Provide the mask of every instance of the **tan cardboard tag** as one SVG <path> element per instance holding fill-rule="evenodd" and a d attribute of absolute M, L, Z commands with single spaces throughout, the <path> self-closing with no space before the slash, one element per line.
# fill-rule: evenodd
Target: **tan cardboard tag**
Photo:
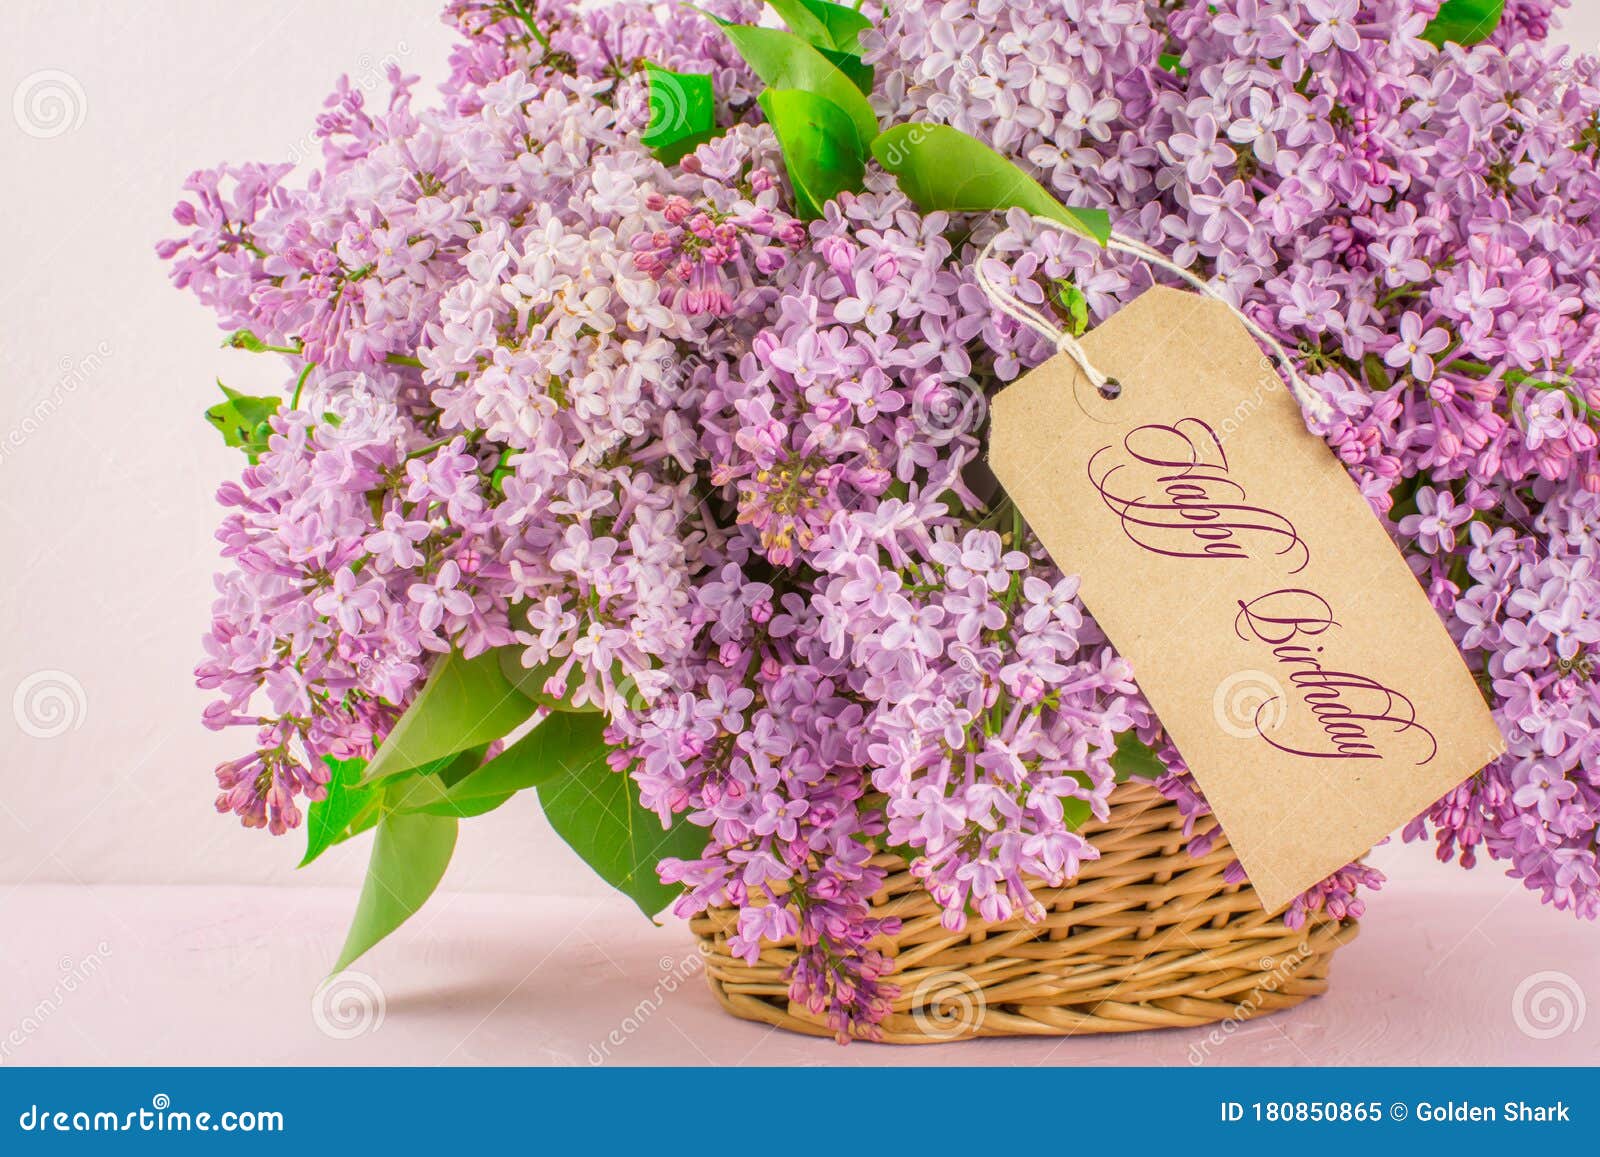
<path fill-rule="evenodd" d="M 1080 596 L 1120 652 L 1204 791 L 1263 903 L 1272 913 L 1402 825 L 1503 751 L 1503 740 L 1454 643 L 1394 544 L 1325 443 L 1305 430 L 1294 398 L 1237 317 L 1224 304 L 1187 292 L 1153 287 L 1081 341 L 1092 365 L 1120 383 L 1119 397 L 1103 398 L 1067 356 L 1057 356 L 1000 393 L 993 406 L 989 463 L 1062 571 L 1081 576 Z"/>

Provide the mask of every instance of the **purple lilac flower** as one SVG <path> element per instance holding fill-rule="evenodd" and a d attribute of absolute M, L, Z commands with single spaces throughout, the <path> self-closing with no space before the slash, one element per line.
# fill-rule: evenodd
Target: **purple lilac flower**
<path fill-rule="evenodd" d="M 734 949 L 753 958 L 767 940 L 799 943 L 792 994 L 843 1035 L 870 1033 L 892 1000 L 871 845 L 900 848 L 954 930 L 974 919 L 1038 918 L 1034 887 L 1068 880 L 1099 853 L 1076 829 L 1085 815 L 1106 815 L 1117 735 L 1134 730 L 1171 769 L 1160 782 L 1194 826 L 1209 809 L 1121 660 L 1023 523 L 979 482 L 986 397 L 1054 351 L 988 305 L 972 265 L 992 241 L 993 275 L 1040 309 L 1078 299 L 1095 325 L 1152 283 L 1145 266 L 1012 213 L 1003 219 L 920 214 L 877 168 L 808 227 L 798 221 L 777 144 L 753 105 L 759 86 L 712 24 L 692 9 L 537 0 L 523 6 L 549 43 L 490 0 L 454 0 L 445 17 L 462 35 L 437 108 L 413 108 L 414 80 L 394 72 L 384 100 L 341 82 L 318 119 L 322 169 L 302 184 L 287 165 L 231 165 L 193 175 L 161 256 L 222 324 L 288 349 L 285 396 L 314 362 L 304 407 L 280 414 L 260 462 L 221 488 L 223 572 L 198 682 L 216 695 L 206 725 L 250 728 L 257 751 L 218 768 L 219 808 L 281 834 L 324 789 L 327 758 L 368 756 L 415 694 L 435 652 L 513 647 L 556 688 L 610 712 L 613 762 L 664 820 L 685 813 L 708 834 L 700 859 L 662 863 L 684 915 L 725 903 L 741 910 Z M 885 121 L 947 121 L 1033 168 L 1063 200 L 1107 209 L 1117 227 L 1203 275 L 1284 343 L 1337 415 L 1317 428 L 1394 532 L 1492 705 L 1509 750 L 1406 829 L 1469 865 L 1484 851 L 1554 906 L 1600 915 L 1600 693 L 1597 689 L 1600 353 L 1600 61 L 1546 44 L 1552 0 L 1511 0 L 1489 45 L 1440 52 L 1421 39 L 1436 0 L 1070 0 L 1065 4 L 887 5 L 863 40 Z M 649 115 L 642 61 L 712 76 L 726 133 L 666 167 L 638 143 Z M 1299 898 L 1285 919 L 1356 916 L 1377 874 L 1353 865 Z M 711 0 L 718 16 L 753 20 L 754 2 Z"/>

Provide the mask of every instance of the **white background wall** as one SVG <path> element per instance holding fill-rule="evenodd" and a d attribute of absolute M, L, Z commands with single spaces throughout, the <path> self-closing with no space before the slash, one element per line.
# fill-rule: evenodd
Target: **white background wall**
<path fill-rule="evenodd" d="M 0 278 L 0 565 L 6 576 L 0 604 L 0 881 L 355 882 L 363 869 L 366 845 L 336 850 L 307 873 L 294 874 L 303 837 L 274 840 L 212 813 L 210 768 L 249 741 L 246 735 L 208 733 L 197 722 L 205 698 L 191 683 L 210 600 L 216 484 L 237 472 L 239 458 L 199 421 L 218 375 L 238 387 L 277 387 L 280 368 L 250 354 L 222 350 L 210 315 L 170 286 L 151 246 L 168 231 L 179 184 L 190 171 L 225 160 L 277 160 L 316 153 L 307 130 L 339 73 L 376 87 L 388 57 L 432 86 L 443 76 L 450 38 L 432 0 L 305 0 L 268 5 L 192 0 L 140 4 L 8 0 L 0 9 L 0 97 L 47 88 L 65 103 L 0 110 L 0 225 L 6 264 Z M 530 800 L 466 825 L 451 875 L 452 886 L 597 894 L 604 890 L 544 826 Z M 1590 49 L 1600 42 L 1600 4 L 1578 0 L 1583 14 L 1568 16 L 1567 40 Z M 39 714 L 38 696 L 50 681 L 67 691 L 58 723 Z M 1425 871 L 1426 848 L 1380 851 L 1384 863 Z M 35 720 L 25 729 L 10 706 L 19 688 L 33 690 Z"/>

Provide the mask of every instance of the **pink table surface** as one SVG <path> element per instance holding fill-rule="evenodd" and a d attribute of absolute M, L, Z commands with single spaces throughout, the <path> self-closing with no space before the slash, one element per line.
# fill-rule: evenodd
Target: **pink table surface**
<path fill-rule="evenodd" d="M 485 893 L 438 895 L 413 923 L 358 964 L 363 975 L 315 998 L 316 987 L 341 941 L 355 895 L 340 889 L 222 887 L 20 886 L 0 898 L 0 1064 L 278 1064 L 777 1065 L 1600 1064 L 1600 1009 L 1587 1009 L 1589 997 L 1600 999 L 1600 930 L 1540 908 L 1533 897 L 1499 876 L 1439 872 L 1439 887 L 1398 887 L 1374 898 L 1359 939 L 1336 958 L 1331 993 L 1286 1013 L 1243 1024 L 1214 1045 L 1202 1029 L 1041 1040 L 992 1040 L 909 1049 L 859 1044 L 844 1047 L 731 1019 L 712 1000 L 685 926 L 653 927 L 620 899 L 604 903 Z"/>

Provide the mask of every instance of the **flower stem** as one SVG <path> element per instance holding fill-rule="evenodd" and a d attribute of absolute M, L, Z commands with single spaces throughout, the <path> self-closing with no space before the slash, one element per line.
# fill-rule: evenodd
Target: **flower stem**
<path fill-rule="evenodd" d="M 315 367 L 315 363 L 308 362 L 299 376 L 289 407 L 290 411 L 298 410 L 303 388 L 311 372 Z"/>
<path fill-rule="evenodd" d="M 537 26 L 531 14 L 520 0 L 509 0 L 509 6 L 511 10 L 521 21 L 547 54 L 550 50 L 550 43 L 548 38 Z"/>

